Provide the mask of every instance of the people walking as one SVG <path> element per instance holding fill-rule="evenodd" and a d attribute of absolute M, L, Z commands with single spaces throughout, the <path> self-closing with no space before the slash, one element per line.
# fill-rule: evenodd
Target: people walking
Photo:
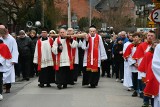
<path fill-rule="evenodd" d="M 9 61 L 12 57 L 12 56 L 9 49 L 7 45 L 6 46 L 0 38 L 0 101 L 3 100 L 3 95 L 2 94 L 3 90 L 2 86 L 3 88 L 3 72 L 4 74 L 6 72 L 6 68 L 9 68 L 6 66 L 12 66 L 11 63 L 8 63 Z M 2 31 L 1 33 L 1 31 L 0 29 L 0 34 L 2 34 L 3 30 Z"/>
<path fill-rule="evenodd" d="M 19 53 L 19 59 L 18 63 L 19 62 L 18 64 L 20 68 L 19 70 L 23 73 L 22 74 L 23 78 L 22 81 L 24 80 L 29 81 L 31 70 L 31 63 L 32 57 L 34 53 L 34 46 L 31 39 L 25 35 L 25 34 L 24 30 L 20 30 L 19 33 L 19 38 L 17 40 L 18 49 Z"/>
<path fill-rule="evenodd" d="M 53 43 L 54 42 L 53 39 L 48 37 L 47 28 L 43 28 L 41 32 L 41 36 L 42 36 L 37 42 L 34 55 L 34 60 L 32 61 L 36 64 L 38 64 L 39 79 L 38 80 L 39 84 L 37 85 L 41 88 L 43 88 L 45 84 L 47 88 L 48 87 L 51 87 L 50 83 L 55 83 L 55 77 L 54 62 L 54 56 L 51 50 Z"/>
<path fill-rule="evenodd" d="M 55 66 L 56 80 L 57 87 L 58 89 L 67 88 L 67 84 L 74 85 L 73 76 L 74 63 L 73 58 L 73 49 L 75 49 L 76 48 L 78 44 L 77 41 L 76 41 L 72 38 L 71 37 L 67 37 L 67 31 L 65 29 L 61 28 L 59 31 L 59 36 L 56 38 L 52 47 L 52 51 L 56 56 Z"/>
<path fill-rule="evenodd" d="M 107 58 L 107 57 L 103 43 L 101 36 L 97 34 L 96 28 L 95 26 L 91 26 L 89 29 L 89 34 L 87 35 L 86 36 L 85 40 L 83 41 L 83 45 L 82 47 L 85 51 L 83 63 L 84 68 L 83 73 L 83 78 L 82 83 L 83 87 L 85 85 L 90 85 L 91 88 L 97 88 L 95 87 L 99 85 L 98 84 L 100 77 L 100 72 L 101 60 L 106 60 Z"/>
<path fill-rule="evenodd" d="M 12 65 L 7 68 L 6 69 L 5 67 L 6 71 L 7 72 L 3 73 L 3 82 L 5 85 L 6 91 L 4 92 L 9 93 L 10 93 L 11 86 L 12 85 L 10 84 L 15 82 L 15 73 L 14 64 L 17 63 L 18 63 L 18 58 L 19 54 L 17 45 L 16 41 L 8 32 L 8 31 L 4 25 L 0 25 L 0 29 L 4 31 L 6 33 L 1 34 L 3 33 L 0 33 L 1 36 L 0 39 L 2 39 L 4 43 L 5 44 L 7 45 L 12 55 L 12 59 L 8 61 L 12 64 Z"/>

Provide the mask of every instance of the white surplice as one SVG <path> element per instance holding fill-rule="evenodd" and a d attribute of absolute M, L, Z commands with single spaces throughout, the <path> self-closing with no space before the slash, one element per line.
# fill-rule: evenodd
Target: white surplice
<path fill-rule="evenodd" d="M 45 68 L 51 66 L 55 65 L 54 64 L 52 56 L 51 46 L 49 40 L 51 39 L 47 38 L 49 39 L 42 41 L 40 38 L 41 44 L 41 68 Z M 38 56 L 39 58 L 38 53 L 38 41 L 36 44 L 36 48 L 35 49 L 33 63 L 39 64 L 38 63 Z"/>
<path fill-rule="evenodd" d="M 152 70 L 155 76 L 159 83 L 160 85 L 160 44 L 158 44 L 155 49 L 152 62 Z M 160 107 L 160 89 L 159 91 L 159 95 L 154 98 L 154 105 L 155 103 L 154 107 Z"/>
<path fill-rule="evenodd" d="M 66 40 L 67 39 L 61 39 L 60 37 L 60 41 L 61 43 L 63 48 L 60 56 L 60 67 L 66 66 L 70 66 L 70 62 L 69 58 L 67 45 Z M 58 40 L 57 38 L 56 38 L 52 47 L 52 51 L 56 56 L 56 63 L 57 61 L 58 47 L 57 39 Z M 75 40 L 73 40 L 73 42 L 69 44 L 71 47 L 72 48 L 76 48 L 78 46 L 78 42 Z M 76 60 L 77 62 L 77 59 Z"/>
<path fill-rule="evenodd" d="M 97 36 L 99 36 L 99 40 L 98 53 L 98 67 L 102 66 L 101 65 L 101 60 L 106 60 L 107 58 L 106 52 L 104 47 L 102 39 L 100 35 Z M 86 50 L 85 51 L 84 55 L 83 66 L 87 66 L 87 56 L 89 45 L 89 43 L 86 47 L 86 40 L 83 41 L 82 49 Z M 96 34 L 95 36 L 90 38 L 92 38 L 92 42 L 91 57 L 91 65 L 93 65 L 93 53 L 94 41 Z"/>
<path fill-rule="evenodd" d="M 139 70 L 138 75 L 138 79 L 142 79 L 142 77 L 146 77 L 146 73 L 144 72 L 140 72 Z M 152 45 L 148 45 L 147 49 L 145 50 L 144 54 L 150 50 L 151 46 Z M 143 58 L 140 58 L 138 61 L 138 66 L 139 66 Z"/>
<path fill-rule="evenodd" d="M 5 72 L 5 71 L 4 67 L 5 69 L 4 65 L 6 64 L 6 60 L 0 55 L 0 64 L 2 64 L 2 66 L 0 66 L 0 72 Z"/>
<path fill-rule="evenodd" d="M 133 86 L 132 79 L 132 73 L 130 69 L 129 70 L 129 65 L 128 61 L 124 60 L 124 78 L 123 85 L 128 88 L 132 86 Z M 123 54 L 124 54 L 127 48 L 131 43 L 130 41 L 129 41 L 125 43 L 123 47 Z"/>
<path fill-rule="evenodd" d="M 0 54 L 0 64 L 1 62 L 2 66 L 0 66 L 0 72 L 3 72 L 4 73 L 8 71 L 7 67 L 8 68 L 9 68 L 13 65 L 10 63 L 10 59 L 7 59 L 3 58 Z"/>
<path fill-rule="evenodd" d="M 138 47 L 133 47 L 131 53 L 128 58 L 129 70 L 130 71 L 134 73 L 137 73 L 138 71 L 136 67 L 132 65 L 136 63 L 136 59 L 135 61 L 132 57 L 134 54 L 137 48 Z"/>
<path fill-rule="evenodd" d="M 18 63 L 18 56 L 19 56 L 17 44 L 15 39 L 9 34 L 8 34 L 7 38 L 3 39 L 4 38 L 1 38 L 3 41 L 8 47 L 11 53 L 12 57 L 12 58 L 13 59 L 9 60 L 6 61 L 7 65 L 4 69 L 6 69 L 4 70 L 7 72 L 3 73 L 3 83 L 11 83 L 15 82 L 15 72 L 14 65 L 11 65 L 12 62 L 17 63 Z"/>

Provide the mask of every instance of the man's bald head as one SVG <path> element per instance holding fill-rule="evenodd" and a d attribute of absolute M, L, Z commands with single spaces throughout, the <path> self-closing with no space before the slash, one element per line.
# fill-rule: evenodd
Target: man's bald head
<path fill-rule="evenodd" d="M 67 31 L 68 36 L 69 35 L 73 35 L 74 33 L 74 29 L 72 28 L 68 28 Z"/>
<path fill-rule="evenodd" d="M 68 28 L 67 31 L 72 30 L 73 32 L 73 28 Z"/>
<path fill-rule="evenodd" d="M 7 26 L 3 25 L 5 24 L 0 23 L 0 28 L 5 29 L 6 29 L 6 30 L 9 34 Z"/>
<path fill-rule="evenodd" d="M 120 35 L 122 38 L 126 38 L 126 32 L 125 31 L 121 31 Z"/>
<path fill-rule="evenodd" d="M 5 38 L 7 37 L 8 33 L 7 29 L 5 28 L 0 28 L 0 37 Z"/>
<path fill-rule="evenodd" d="M 59 35 L 63 37 L 67 35 L 67 31 L 63 28 L 62 27 L 59 31 Z"/>
<path fill-rule="evenodd" d="M 92 37 L 93 36 L 96 34 L 96 28 L 92 28 L 94 27 L 90 28 L 89 29 L 89 33 Z"/>
<path fill-rule="evenodd" d="M 0 28 L 7 28 L 3 25 L 0 25 Z"/>

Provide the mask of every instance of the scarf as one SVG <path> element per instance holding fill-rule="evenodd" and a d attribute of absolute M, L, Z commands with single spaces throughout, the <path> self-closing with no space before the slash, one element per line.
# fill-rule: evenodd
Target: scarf
<path fill-rule="evenodd" d="M 38 71 L 41 71 L 41 59 L 42 55 L 41 46 L 41 40 L 39 39 L 37 43 L 38 43 Z M 54 41 L 50 38 L 49 37 L 49 42 L 52 49 L 52 47 Z M 55 56 L 52 52 L 52 56 L 54 63 L 55 61 Z"/>

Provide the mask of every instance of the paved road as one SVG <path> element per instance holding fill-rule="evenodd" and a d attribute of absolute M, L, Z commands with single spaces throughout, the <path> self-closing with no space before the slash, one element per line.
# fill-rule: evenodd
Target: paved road
<path fill-rule="evenodd" d="M 115 79 L 107 78 L 101 78 L 99 84 L 98 88 L 93 89 L 86 87 L 82 87 L 81 84 L 82 78 L 81 80 L 81 76 L 75 86 L 70 86 L 66 89 L 59 90 L 57 89 L 55 84 L 52 84 L 52 87 L 48 88 L 40 88 L 36 85 L 38 84 L 37 79 L 33 79 L 29 82 L 20 82 L 14 85 L 12 89 L 12 93 L 10 94 L 4 94 L 4 98 L 5 97 L 3 101 L 0 101 L 0 107 L 141 107 L 143 100 L 137 97 L 135 98 L 131 97 L 132 92 L 128 92 L 122 85 L 122 83 L 116 82 L 115 83 Z"/>

